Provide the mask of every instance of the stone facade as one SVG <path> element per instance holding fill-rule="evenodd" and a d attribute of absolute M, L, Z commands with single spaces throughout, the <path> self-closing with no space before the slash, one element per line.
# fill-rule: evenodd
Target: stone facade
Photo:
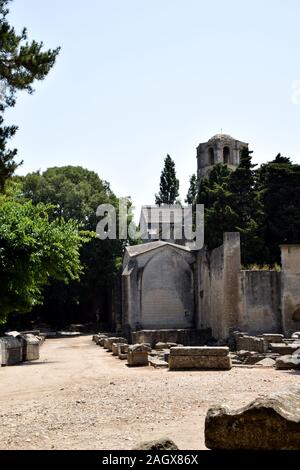
<path fill-rule="evenodd" d="M 246 331 L 249 335 L 276 334 L 290 334 L 300 329 L 300 246 L 282 246 L 282 270 L 244 271 L 241 266 L 240 238 L 238 233 L 225 233 L 223 244 L 211 252 L 206 250 L 192 251 L 186 247 L 160 241 L 127 248 L 123 263 L 122 284 L 122 310 L 119 323 L 125 336 L 137 342 L 171 341 L 189 345 L 206 343 L 200 341 L 201 336 L 199 332 L 210 331 L 216 340 L 226 340 L 234 330 Z M 187 342 L 182 338 L 190 338 Z"/>
<path fill-rule="evenodd" d="M 182 208 L 178 206 L 171 218 L 167 207 L 156 207 L 144 206 L 141 213 L 140 228 L 148 243 L 131 247 L 127 247 L 123 262 L 121 280 L 118 285 L 120 302 L 115 302 L 112 322 L 117 334 L 122 334 L 134 342 L 175 342 L 187 345 L 202 345 L 209 339 L 207 331 L 217 340 L 224 341 L 236 330 L 248 332 L 248 336 L 267 334 L 282 334 L 289 335 L 300 329 L 300 245 L 285 245 L 281 247 L 282 259 L 282 270 L 243 270 L 241 264 L 240 233 L 225 233 L 222 245 L 210 252 L 205 248 L 194 251 L 185 240 L 177 241 L 177 235 L 171 231 L 177 221 L 181 227 L 182 216 Z M 197 147 L 198 178 L 206 176 L 216 163 L 224 163 L 233 171 L 239 165 L 241 151 L 249 145 L 224 134 L 217 134 L 206 143 L 202 143 Z M 163 238 L 162 234 L 167 226 L 171 232 Z"/>
<path fill-rule="evenodd" d="M 205 143 L 201 143 L 197 148 L 198 176 L 200 178 L 206 176 L 216 163 L 222 163 L 226 164 L 232 170 L 236 169 L 240 161 L 240 153 L 243 148 L 248 148 L 248 144 L 237 140 L 226 134 L 217 134 Z"/>
<path fill-rule="evenodd" d="M 174 328 L 179 329 L 192 328 L 194 323 L 194 269 L 195 255 L 188 248 L 159 241 L 137 246 L 127 247 L 123 265 L 122 286 L 123 300 L 122 321 L 123 327 L 128 328 L 133 331 L 141 329 L 155 329 Z"/>
<path fill-rule="evenodd" d="M 282 271 L 281 275 L 282 289 L 282 300 L 281 304 L 282 314 L 282 324 L 283 330 L 286 335 L 289 335 L 300 329 L 300 245 L 281 245 L 282 261 Z"/>

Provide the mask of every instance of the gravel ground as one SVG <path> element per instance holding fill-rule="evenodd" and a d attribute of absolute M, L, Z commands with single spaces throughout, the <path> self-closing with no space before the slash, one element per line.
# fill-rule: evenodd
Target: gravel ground
<path fill-rule="evenodd" d="M 276 371 L 270 368 L 257 369 L 234 367 L 231 371 L 219 372 L 171 372 L 150 367 L 130 369 L 121 361 L 93 343 L 90 335 L 71 339 L 48 339 L 42 347 L 40 360 L 12 367 L 0 367 L 0 449 L 131 449 L 139 442 L 167 436 L 173 439 L 181 449 L 205 449 L 204 438 L 204 421 L 207 410 L 212 404 L 238 406 L 245 404 L 260 394 L 287 389 L 299 383 L 299 373 L 292 371 Z"/>

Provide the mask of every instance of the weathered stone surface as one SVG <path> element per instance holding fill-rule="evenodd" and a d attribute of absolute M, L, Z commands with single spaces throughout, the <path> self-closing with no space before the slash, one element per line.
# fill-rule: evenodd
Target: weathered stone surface
<path fill-rule="evenodd" d="M 300 388 L 295 391 L 258 398 L 247 406 L 237 410 L 230 410 L 226 408 L 211 408 L 207 414 L 205 424 L 205 442 L 207 447 L 211 449 L 222 450 L 299 450 L 300 446 Z"/>
<path fill-rule="evenodd" d="M 0 364 L 3 366 L 13 365 L 17 363 L 22 362 L 22 342 L 21 338 L 16 338 L 12 336 L 8 336 L 0 338 Z"/>
<path fill-rule="evenodd" d="M 168 349 L 168 347 L 167 343 L 159 342 L 155 344 L 154 348 L 155 350 L 159 350 Z"/>
<path fill-rule="evenodd" d="M 97 335 L 93 335 L 95 336 L 95 340 L 94 340 L 96 344 L 96 345 L 100 345 L 100 340 L 103 339 L 107 338 L 107 335 L 103 334 L 99 334 Z"/>
<path fill-rule="evenodd" d="M 104 348 L 108 350 L 108 351 L 112 351 L 112 344 L 115 343 L 127 343 L 127 340 L 125 338 L 119 337 L 109 337 L 104 340 Z"/>
<path fill-rule="evenodd" d="M 111 347 L 112 351 L 112 354 L 116 356 L 118 355 L 118 343 L 114 343 L 116 342 L 112 343 Z"/>
<path fill-rule="evenodd" d="M 284 338 L 284 335 L 278 334 L 263 334 L 262 337 L 264 339 L 270 343 L 282 343 Z"/>
<path fill-rule="evenodd" d="M 100 338 L 98 342 L 98 345 L 102 347 L 104 347 L 105 340 L 108 338 L 105 336 L 104 336 Z"/>
<path fill-rule="evenodd" d="M 156 350 L 160 350 L 169 349 L 173 347 L 177 347 L 179 345 L 176 343 L 170 342 L 162 343 L 164 342 L 159 342 L 155 345 L 154 349 Z"/>
<path fill-rule="evenodd" d="M 148 356 L 149 350 L 151 350 L 148 346 L 144 345 L 132 345 L 134 346 L 129 346 L 128 353 L 127 362 L 128 360 L 128 365 L 131 367 L 148 366 L 149 361 Z"/>
<path fill-rule="evenodd" d="M 264 353 L 259 353 L 251 351 L 238 351 L 237 354 L 237 359 L 241 361 L 245 365 L 253 365 L 257 364 L 265 359 L 269 359 L 273 360 L 275 365 L 275 360 L 280 356 L 276 353 L 270 353 L 272 352 Z M 267 365 L 267 360 L 266 363 Z"/>
<path fill-rule="evenodd" d="M 147 352 L 147 353 L 151 352 L 151 348 L 148 344 L 142 343 L 143 344 L 138 344 L 130 345 L 129 347 L 129 351 L 132 352 Z"/>
<path fill-rule="evenodd" d="M 171 349 L 170 354 L 172 356 L 228 356 L 229 352 L 229 348 L 227 347 L 211 347 L 206 346 L 202 347 L 175 347 Z"/>
<path fill-rule="evenodd" d="M 272 352 L 280 354 L 284 356 L 284 355 L 288 355 L 292 354 L 297 351 L 300 347 L 300 345 L 298 344 L 290 344 L 288 345 L 284 343 L 280 344 L 272 343 L 270 345 L 270 349 Z"/>
<path fill-rule="evenodd" d="M 128 344 L 123 342 L 119 343 L 113 342 L 115 343 L 112 343 L 111 347 L 113 355 L 117 356 L 119 353 L 119 347 L 120 345 L 125 346 L 127 346 L 127 352 L 128 350 Z"/>
<path fill-rule="evenodd" d="M 156 357 L 150 357 L 149 360 L 149 365 L 155 368 L 167 368 L 169 367 L 168 362 L 167 362 Z"/>
<path fill-rule="evenodd" d="M 23 336 L 22 334 L 23 346 L 22 357 L 23 361 L 31 361 L 38 360 L 39 358 L 39 353 L 40 343 L 39 338 L 31 334 L 24 334 Z"/>
<path fill-rule="evenodd" d="M 250 357 L 255 356 L 258 354 L 254 351 L 240 350 L 241 351 L 237 351 L 237 355 L 242 358 Z"/>
<path fill-rule="evenodd" d="M 169 359 L 169 370 L 206 370 L 210 369 L 215 370 L 228 370 L 232 368 L 231 356 L 190 356 L 192 355 L 184 356 L 173 356 L 171 352 Z"/>
<path fill-rule="evenodd" d="M 20 338 L 21 335 L 20 332 L 16 331 L 8 331 L 10 332 L 6 332 L 5 335 L 6 336 L 10 336 L 14 338 Z"/>
<path fill-rule="evenodd" d="M 264 339 L 259 337 L 244 335 L 236 336 L 236 337 L 236 347 L 238 351 L 240 350 L 244 350 L 253 351 L 261 353 L 267 352 L 268 350 L 269 342 Z"/>
<path fill-rule="evenodd" d="M 118 356 L 119 359 L 122 360 L 128 360 L 128 353 L 124 353 L 123 355 L 123 353 L 119 353 Z"/>
<path fill-rule="evenodd" d="M 120 359 L 124 359 L 124 357 L 120 357 L 120 355 L 126 355 L 125 359 L 127 357 L 129 346 L 127 343 L 119 343 L 117 344 L 118 350 L 118 355 Z"/>
<path fill-rule="evenodd" d="M 300 351 L 299 349 L 299 354 L 289 355 L 282 356 L 277 359 L 275 364 L 275 368 L 279 370 L 289 370 L 296 369 L 296 370 L 300 369 Z"/>
<path fill-rule="evenodd" d="M 143 330 L 137 331 L 132 333 L 132 343 L 150 343 L 151 347 L 155 348 L 154 347 L 158 342 L 167 343 L 173 343 L 187 345 L 205 345 L 208 340 L 211 339 L 212 334 L 210 329 L 201 330 L 191 329 L 159 329 L 155 330 Z"/>
<path fill-rule="evenodd" d="M 249 356 L 244 359 L 244 361 L 243 361 L 245 365 L 254 365 L 261 361 L 265 359 L 265 357 L 264 355 L 259 353 L 255 353 L 255 355 Z"/>
<path fill-rule="evenodd" d="M 166 438 L 155 441 L 140 443 L 137 447 L 136 447 L 132 450 L 179 450 L 177 446 L 171 439 Z"/>

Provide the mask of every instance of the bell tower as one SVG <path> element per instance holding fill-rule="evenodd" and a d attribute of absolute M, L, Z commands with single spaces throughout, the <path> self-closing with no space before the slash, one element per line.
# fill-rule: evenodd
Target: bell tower
<path fill-rule="evenodd" d="M 222 163 L 227 165 L 230 170 L 235 170 L 239 164 L 240 160 L 240 153 L 243 148 L 248 148 L 249 144 L 235 139 L 229 135 L 223 134 L 217 134 L 211 138 L 208 142 L 200 144 L 197 148 L 198 179 L 206 176 L 216 163 Z"/>

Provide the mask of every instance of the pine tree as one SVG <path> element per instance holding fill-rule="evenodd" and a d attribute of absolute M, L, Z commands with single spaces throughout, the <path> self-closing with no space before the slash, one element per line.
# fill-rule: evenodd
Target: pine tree
<path fill-rule="evenodd" d="M 176 177 L 175 163 L 168 154 L 164 162 L 164 168 L 162 171 L 160 181 L 160 189 L 159 193 L 155 195 L 155 203 L 159 206 L 163 204 L 170 205 L 174 205 L 179 195 L 179 181 Z"/>
<path fill-rule="evenodd" d="M 5 182 L 12 175 L 20 163 L 16 163 L 15 158 L 17 153 L 16 149 L 11 151 L 6 149 L 6 142 L 17 132 L 17 127 L 13 126 L 10 127 L 4 126 L 3 114 L 8 107 L 13 107 L 16 102 L 16 92 L 23 89 L 29 93 L 33 93 L 33 83 L 37 80 L 43 80 L 47 75 L 53 66 L 60 49 L 43 51 L 43 43 L 39 43 L 34 41 L 28 43 L 27 30 L 24 28 L 21 34 L 17 34 L 14 28 L 7 22 L 7 16 L 9 12 L 8 7 L 11 0 L 0 0 L 0 82 L 1 86 L 0 109 L 0 192 L 4 192 Z"/>

